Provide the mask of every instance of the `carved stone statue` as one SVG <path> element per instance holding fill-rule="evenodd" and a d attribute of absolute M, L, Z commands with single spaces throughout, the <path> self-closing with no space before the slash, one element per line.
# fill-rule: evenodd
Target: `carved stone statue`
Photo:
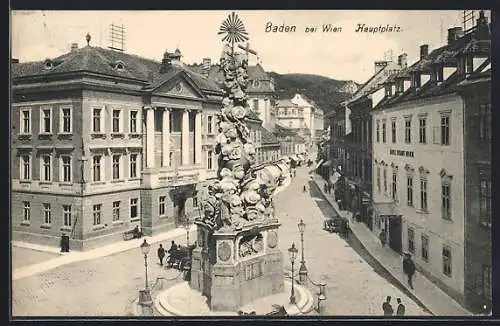
<path fill-rule="evenodd" d="M 269 218 L 274 218 L 274 210 L 272 202 L 272 196 L 277 186 L 284 177 L 286 173 L 274 175 L 266 169 L 272 164 L 255 166 L 255 148 L 250 139 L 250 133 L 246 123 L 246 117 L 250 110 L 247 100 L 246 90 L 248 83 L 248 55 L 249 49 L 244 53 L 235 53 L 233 44 L 225 44 L 220 59 L 220 66 L 224 76 L 223 90 L 224 96 L 221 109 L 217 116 L 218 134 L 215 145 L 215 153 L 219 154 L 218 167 L 218 180 L 210 186 L 208 198 L 203 202 L 204 213 L 202 220 L 215 230 L 230 228 L 237 229 L 249 224 L 260 221 L 264 222 Z"/>

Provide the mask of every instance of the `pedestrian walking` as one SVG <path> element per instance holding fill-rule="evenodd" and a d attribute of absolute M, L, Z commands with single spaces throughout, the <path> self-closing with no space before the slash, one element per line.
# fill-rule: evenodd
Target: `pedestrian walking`
<path fill-rule="evenodd" d="M 303 192 L 307 192 L 307 185 L 304 184 L 303 188 Z"/>
<path fill-rule="evenodd" d="M 407 275 L 408 279 L 408 284 L 412 290 L 413 288 L 412 280 L 415 273 L 416 269 L 415 265 L 409 253 L 405 253 L 405 257 L 403 259 L 403 272 Z"/>
<path fill-rule="evenodd" d="M 382 309 L 383 309 L 384 316 L 389 316 L 393 315 L 393 308 L 391 304 L 390 305 L 391 297 L 392 296 L 388 296 L 387 295 L 386 300 L 382 305 Z"/>
<path fill-rule="evenodd" d="M 385 246 L 386 242 L 386 234 L 384 229 L 382 229 L 379 235 L 379 238 L 381 242 L 383 248 Z"/>
<path fill-rule="evenodd" d="M 157 252 L 159 260 L 161 266 L 163 266 L 163 260 L 165 256 L 165 250 L 162 246 L 162 244 L 160 244 Z"/>
<path fill-rule="evenodd" d="M 398 307 L 397 308 L 396 315 L 400 316 L 404 316 L 405 314 L 405 305 L 403 304 L 402 303 L 400 298 L 397 298 Z"/>
<path fill-rule="evenodd" d="M 328 187 L 326 183 L 325 182 L 323 189 L 324 193 L 327 193 L 328 191 Z"/>

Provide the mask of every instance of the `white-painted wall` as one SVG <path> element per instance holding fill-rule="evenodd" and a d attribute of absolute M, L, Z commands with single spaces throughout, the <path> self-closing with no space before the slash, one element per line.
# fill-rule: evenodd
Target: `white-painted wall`
<path fill-rule="evenodd" d="M 402 235 L 403 250 L 408 250 L 408 227 L 413 227 L 415 236 L 415 253 L 413 257 L 416 263 L 449 286 L 462 294 L 464 290 L 464 233 L 465 205 L 464 201 L 463 102 L 458 96 L 453 95 L 443 99 L 418 105 L 402 105 L 397 108 L 374 112 L 372 120 L 373 126 L 373 194 L 374 202 L 392 202 L 391 194 L 392 174 L 391 162 L 398 166 L 397 190 L 398 196 L 397 207 L 403 216 Z M 441 190 L 442 178 L 439 173 L 444 169 L 452 177 L 451 186 L 451 201 L 452 221 L 442 219 L 441 204 Z M 433 144 L 433 127 L 440 127 L 440 112 L 450 110 L 450 145 Z M 419 170 L 421 166 L 429 170 L 428 179 L 428 214 L 419 212 L 420 202 L 420 175 Z M 452 278 L 443 274 L 442 245 L 450 245 L 452 252 Z M 407 206 L 407 172 L 404 167 L 408 163 L 415 171 L 413 182 L 413 199 L 414 207 Z M 380 173 L 381 193 L 377 187 L 377 165 L 374 160 L 380 163 L 383 159 L 387 165 L 388 195 L 383 195 L 383 167 Z M 419 144 L 419 118 L 420 114 L 427 114 L 427 144 Z M 387 133 L 386 144 L 382 143 L 382 129 L 380 126 L 380 142 L 376 142 L 376 120 L 387 119 Z M 429 259 L 426 263 L 421 257 L 421 236 L 424 232 L 429 238 Z M 411 144 L 405 144 L 405 116 L 411 115 Z M 392 117 L 397 117 L 397 144 L 392 144 L 391 127 L 391 121 Z M 398 156 L 388 153 L 392 149 L 414 152 L 414 157 Z M 374 231 L 377 235 L 379 230 L 374 222 Z M 436 134 L 440 138 L 440 128 Z"/>

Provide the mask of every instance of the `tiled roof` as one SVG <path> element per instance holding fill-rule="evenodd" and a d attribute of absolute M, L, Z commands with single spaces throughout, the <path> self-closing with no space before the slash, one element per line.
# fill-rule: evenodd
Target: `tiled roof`
<path fill-rule="evenodd" d="M 221 91 L 217 84 L 184 66 L 172 66 L 166 73 L 162 74 L 160 72 L 161 63 L 150 59 L 127 53 L 99 47 L 87 46 L 72 51 L 50 60 L 51 60 L 54 66 L 50 69 L 46 68 L 45 61 L 20 63 L 12 65 L 12 72 L 13 78 L 42 75 L 48 76 L 63 73 L 68 73 L 84 71 L 96 73 L 115 77 L 119 77 L 133 79 L 141 81 L 145 84 L 150 84 L 148 88 L 154 88 L 158 83 L 169 79 L 176 75 L 183 70 L 201 90 L 217 92 Z M 124 69 L 115 69 L 114 66 L 119 62 L 123 63 Z"/>
<path fill-rule="evenodd" d="M 261 131 L 261 138 L 262 136 L 261 143 L 264 144 L 279 144 L 279 140 L 277 139 L 275 135 L 274 135 L 269 131 L 265 128 L 260 125 L 258 129 Z"/>
<path fill-rule="evenodd" d="M 276 107 L 284 107 L 286 108 L 290 107 L 294 107 L 298 106 L 289 99 L 284 99 L 286 100 L 277 100 L 276 103 Z"/>
<path fill-rule="evenodd" d="M 270 88 L 271 78 L 268 73 L 264 70 L 260 64 L 255 65 L 257 66 L 248 66 L 247 70 L 249 83 L 247 87 L 246 92 L 250 94 L 254 92 L 274 92 L 274 90 Z M 224 82 L 224 76 L 219 64 L 211 65 L 210 70 L 208 76 L 209 79 L 215 82 L 222 87 L 222 83 Z M 203 64 L 193 64 L 188 66 L 188 68 L 200 74 L 203 72 Z M 252 82 L 258 81 L 257 85 Z"/>
<path fill-rule="evenodd" d="M 393 82 L 400 77 L 409 77 L 411 72 L 419 71 L 429 74 L 430 68 L 433 64 L 440 64 L 451 67 L 457 67 L 459 55 L 472 51 L 475 53 L 486 54 L 490 57 L 491 45 L 491 39 L 478 39 L 474 29 L 473 31 L 456 40 L 451 43 L 436 49 L 409 67 L 404 71 L 397 74 L 387 80 Z M 376 108 L 381 108 L 416 99 L 442 95 L 453 93 L 457 91 L 464 78 L 456 71 L 440 84 L 434 82 L 428 81 L 417 90 L 411 87 L 401 94 L 390 97 L 386 97 L 380 101 Z M 469 79 L 476 75 L 482 74 L 484 69 L 489 63 L 491 59 L 487 59 L 481 66 L 475 67 L 475 71 L 469 77 Z"/>
<path fill-rule="evenodd" d="M 262 121 L 259 117 L 253 110 L 249 109 L 246 115 L 246 117 L 253 120 L 258 120 L 256 121 L 262 122 Z"/>
<path fill-rule="evenodd" d="M 270 76 L 267 73 L 260 64 L 258 64 L 254 66 L 248 66 L 248 71 L 249 79 L 254 80 L 258 80 L 262 81 L 271 80 Z"/>
<path fill-rule="evenodd" d="M 371 77 L 370 77 L 366 83 L 362 85 L 352 97 L 345 101 L 345 104 L 348 104 L 357 100 L 376 91 L 382 87 L 381 85 L 386 82 L 387 79 L 389 78 L 394 74 L 390 72 L 393 70 L 400 70 L 400 67 L 396 64 L 392 62 L 388 62 L 388 64 L 378 71 Z"/>

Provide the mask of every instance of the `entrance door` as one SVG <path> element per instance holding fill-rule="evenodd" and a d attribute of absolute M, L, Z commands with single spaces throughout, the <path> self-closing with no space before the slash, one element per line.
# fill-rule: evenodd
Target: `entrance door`
<path fill-rule="evenodd" d="M 401 254 L 402 250 L 402 232 L 401 217 L 397 216 L 395 216 L 390 218 L 389 223 L 389 239 L 390 237 L 389 244 L 390 248 L 397 252 Z"/>
<path fill-rule="evenodd" d="M 185 221 L 185 206 L 186 198 L 183 196 L 179 196 L 176 201 L 175 214 L 175 220 L 177 225 L 183 225 Z"/>

